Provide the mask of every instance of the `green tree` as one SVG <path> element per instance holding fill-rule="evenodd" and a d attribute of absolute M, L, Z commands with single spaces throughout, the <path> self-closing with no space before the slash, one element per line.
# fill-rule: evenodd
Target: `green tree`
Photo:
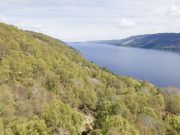
<path fill-rule="evenodd" d="M 95 129 L 97 130 L 93 130 L 90 134 L 91 135 L 103 135 L 101 130 L 99 129 Z"/>
<path fill-rule="evenodd" d="M 0 61 L 8 54 L 9 54 L 11 49 L 11 45 L 4 41 L 0 42 Z"/>
<path fill-rule="evenodd" d="M 118 115 L 123 117 L 126 118 L 128 117 L 129 111 L 126 107 L 124 103 L 125 102 L 119 101 L 115 102 L 105 101 L 100 107 L 100 109 L 99 109 L 97 117 L 99 118 L 97 118 L 97 122 L 96 124 L 101 127 L 104 122 L 104 120 L 108 117 L 112 116 L 113 115 Z"/>
<path fill-rule="evenodd" d="M 133 126 L 129 124 L 129 122 L 120 116 L 110 116 L 112 117 L 107 117 L 102 125 L 102 131 L 104 134 L 111 130 L 112 130 L 116 129 L 115 130 L 119 132 L 117 133 L 125 132 L 129 135 L 139 135 L 138 129 L 137 131 Z"/>
<path fill-rule="evenodd" d="M 83 119 L 80 113 L 72 113 L 71 109 L 70 109 L 69 105 L 65 104 L 60 101 L 56 100 L 54 100 L 49 103 L 51 104 L 46 104 L 44 108 L 44 112 L 45 111 L 42 117 L 44 118 L 46 122 L 48 127 L 52 127 L 52 131 L 57 133 L 64 132 L 62 133 L 68 132 L 72 134 L 80 134 L 80 127 L 82 124 Z"/>
<path fill-rule="evenodd" d="M 10 123 L 9 126 L 10 124 L 11 129 L 6 130 L 7 133 L 12 134 L 12 130 L 13 132 L 13 134 L 18 135 L 25 135 L 29 134 L 36 135 L 47 135 L 51 133 L 51 128 L 47 128 L 47 126 L 44 119 L 39 119 L 38 116 L 33 116 L 32 120 L 28 121 L 25 117 L 22 117 L 15 121 Z"/>
<path fill-rule="evenodd" d="M 0 117 L 0 135 L 4 135 L 4 128 L 2 119 Z"/>
<path fill-rule="evenodd" d="M 180 133 L 180 116 L 174 116 L 171 122 L 171 125 L 175 128 L 178 133 Z"/>
<path fill-rule="evenodd" d="M 170 100 L 168 104 L 168 108 L 169 108 L 171 112 L 176 113 L 180 113 L 180 96 L 178 95 L 174 95 Z"/>

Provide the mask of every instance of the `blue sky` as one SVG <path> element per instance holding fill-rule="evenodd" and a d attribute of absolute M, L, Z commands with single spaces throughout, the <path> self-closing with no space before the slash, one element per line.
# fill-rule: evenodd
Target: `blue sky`
<path fill-rule="evenodd" d="M 75 41 L 102 40 L 116 39 L 120 39 L 128 37 L 133 35 L 148 34 L 166 32 L 173 32 L 180 33 L 180 0 L 0 0 L 0 21 L 5 23 L 14 25 L 21 29 L 27 30 L 31 30 L 43 33 L 62 40 L 66 42 Z"/>

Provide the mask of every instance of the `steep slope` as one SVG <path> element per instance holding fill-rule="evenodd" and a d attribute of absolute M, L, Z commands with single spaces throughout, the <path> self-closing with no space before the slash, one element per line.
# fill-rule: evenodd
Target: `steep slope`
<path fill-rule="evenodd" d="M 42 34 L 29 31 L 20 30 L 12 26 L 0 23 L 0 134 L 15 135 L 29 135 L 33 134 L 40 135 L 61 135 L 89 133 L 90 135 L 115 134 L 139 135 L 176 134 L 180 133 L 178 123 L 180 118 L 178 115 L 165 117 L 165 108 L 172 112 L 179 113 L 180 109 L 173 110 L 174 104 L 178 96 L 170 98 L 166 104 L 164 103 L 163 90 L 151 84 L 147 81 L 139 81 L 131 77 L 119 76 L 115 75 L 107 70 L 106 68 L 102 68 L 86 60 L 75 53 L 75 52 L 58 40 Z"/>
<path fill-rule="evenodd" d="M 153 34 L 143 35 L 133 36 L 125 39 L 119 40 L 114 40 L 94 41 L 97 43 L 109 44 L 113 45 L 129 47 L 137 47 L 151 49 L 156 49 L 172 51 L 180 52 L 180 33 L 161 33 L 157 34 Z"/>

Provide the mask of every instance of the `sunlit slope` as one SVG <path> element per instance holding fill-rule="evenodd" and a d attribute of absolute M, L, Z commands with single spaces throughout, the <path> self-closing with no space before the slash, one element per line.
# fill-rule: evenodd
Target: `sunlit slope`
<path fill-rule="evenodd" d="M 13 26 L 0 23 L 0 134 L 15 135 L 29 135 L 33 134 L 38 135 L 60 134 L 73 135 L 87 133 L 94 135 L 109 134 L 117 135 L 115 134 L 135 135 L 178 134 L 179 132 L 179 126 L 177 126 L 180 119 L 178 115 L 171 115 L 171 112 L 176 113 L 180 113 L 179 102 L 179 96 L 175 95 L 171 96 L 167 96 L 164 103 L 164 91 L 146 81 L 141 82 L 131 77 L 119 76 L 115 75 L 105 68 L 102 68 L 86 60 L 74 52 L 61 42 L 51 37 L 38 33 L 20 30 Z M 90 118 L 89 122 L 86 121 Z"/>

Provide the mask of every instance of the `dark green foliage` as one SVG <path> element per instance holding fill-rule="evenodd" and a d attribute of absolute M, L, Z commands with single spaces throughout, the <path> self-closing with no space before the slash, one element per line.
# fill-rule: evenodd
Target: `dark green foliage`
<path fill-rule="evenodd" d="M 103 70 L 110 73 L 109 69 L 105 68 L 107 67 L 102 67 L 102 71 Z"/>

